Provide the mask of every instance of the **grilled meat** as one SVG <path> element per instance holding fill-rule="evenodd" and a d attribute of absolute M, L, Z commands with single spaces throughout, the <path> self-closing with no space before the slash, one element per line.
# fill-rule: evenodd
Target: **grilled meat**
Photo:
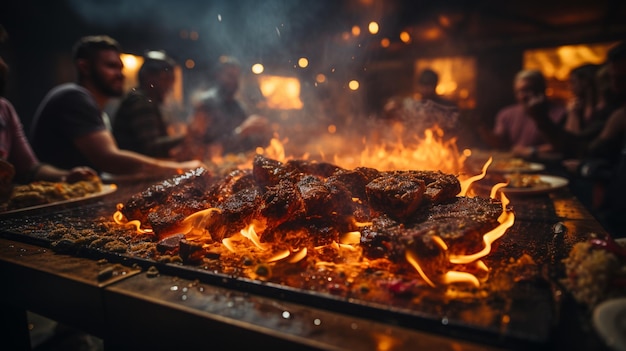
<path fill-rule="evenodd" d="M 348 170 L 326 163 L 299 161 L 281 162 L 257 155 L 250 170 L 236 170 L 220 179 L 211 179 L 206 171 L 197 170 L 156 185 L 132 197 L 122 209 L 128 220 L 137 219 L 150 225 L 161 239 L 175 232 L 176 225 L 192 213 L 211 207 L 219 209 L 219 213 L 213 215 L 206 228 L 212 240 L 219 241 L 240 231 L 252 223 L 261 223 L 256 230 L 262 242 L 278 242 L 290 244 L 294 247 L 317 246 L 339 241 L 340 235 L 350 231 L 361 231 L 361 246 L 367 258 L 387 258 L 393 261 L 401 260 L 407 247 L 437 261 L 441 253 L 433 236 L 441 237 L 449 247 L 448 253 L 459 254 L 477 251 L 483 246 L 481 235 L 499 225 L 497 219 L 502 210 L 501 203 L 482 198 L 457 197 L 461 185 L 455 176 L 435 171 L 399 171 L 381 172 L 375 169 L 362 167 Z M 356 226 L 356 221 L 367 225 Z"/>

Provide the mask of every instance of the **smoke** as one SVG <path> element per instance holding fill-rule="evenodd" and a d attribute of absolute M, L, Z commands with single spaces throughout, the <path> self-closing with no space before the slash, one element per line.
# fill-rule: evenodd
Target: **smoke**
<path fill-rule="evenodd" d="M 257 56 L 287 52 L 296 42 L 298 37 L 311 28 L 311 24 L 319 20 L 327 6 L 328 1 L 278 0 L 256 1 L 251 0 L 229 1 L 175 0 L 138 0 L 128 1 L 68 0 L 71 7 L 85 22 L 109 30 L 117 30 L 121 28 L 141 28 L 166 33 L 178 33 L 182 30 L 199 32 L 199 41 L 204 47 L 239 57 Z"/>
<path fill-rule="evenodd" d="M 306 105 L 297 118 L 281 120 L 287 130 L 293 127 L 287 124 L 298 123 L 301 132 L 313 128 L 325 129 L 329 125 L 348 125 L 355 112 L 361 110 L 360 94 L 344 88 L 347 81 L 355 78 L 351 70 L 363 72 L 363 68 L 358 64 L 365 47 L 357 42 L 347 45 L 339 45 L 333 38 L 343 31 L 349 30 L 354 23 L 345 23 L 345 2 L 330 0 L 236 0 L 213 1 L 199 0 L 135 0 L 131 1 L 67 0 L 74 12 L 87 23 L 115 33 L 124 33 L 129 30 L 135 41 L 141 43 L 141 34 L 156 37 L 160 49 L 174 52 L 180 57 L 193 57 L 197 64 L 195 72 L 200 72 L 203 61 L 210 67 L 221 55 L 236 56 L 245 65 L 259 61 L 268 67 L 273 66 L 299 76 Z M 295 60 L 302 56 L 308 56 L 311 64 L 307 70 L 294 69 Z M 178 35 L 182 31 L 199 33 L 197 41 L 184 40 Z M 315 75 L 322 72 L 327 78 L 327 83 L 316 85 Z M 195 75 L 186 81 L 193 87 L 197 84 L 192 81 L 204 79 L 199 75 Z M 289 133 L 292 137 L 298 132 Z M 312 133 L 301 133 L 307 136 Z"/>

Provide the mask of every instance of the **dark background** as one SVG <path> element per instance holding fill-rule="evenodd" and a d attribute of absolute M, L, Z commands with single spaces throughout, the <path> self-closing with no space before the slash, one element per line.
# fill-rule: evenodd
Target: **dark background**
<path fill-rule="evenodd" d="M 273 0 L 263 1 L 241 0 L 217 1 L 187 0 L 135 0 L 131 1 L 63 0 L 21 0 L 4 2 L 0 7 L 0 21 L 9 35 L 0 46 L 0 52 L 11 68 L 7 93 L 27 128 L 38 103 L 52 86 L 74 79 L 70 56 L 71 45 L 82 35 L 107 34 L 117 39 L 127 53 L 139 54 L 150 49 L 164 49 L 180 62 L 193 58 L 196 64 L 193 69 L 184 69 L 185 91 L 205 78 L 206 72 L 220 55 L 229 54 L 237 56 L 245 64 L 260 62 L 266 66 L 266 72 L 290 72 L 299 76 L 304 88 L 314 88 L 314 77 L 317 72 L 329 72 L 328 77 L 342 82 L 357 77 L 361 82 L 359 105 L 365 114 L 377 111 L 387 97 L 408 92 L 413 86 L 413 63 L 416 58 L 471 54 L 477 61 L 477 103 L 473 113 L 490 122 L 498 109 L 513 101 L 511 85 L 512 77 L 522 66 L 522 52 L 527 49 L 573 44 L 612 42 L 626 37 L 626 6 L 619 0 L 574 1 L 560 0 L 499 1 L 487 0 L 465 1 L 355 0 L 335 1 Z M 361 26 L 363 33 L 355 40 L 343 40 L 341 34 L 349 32 L 354 25 Z M 365 35 L 366 26 L 372 19 L 380 23 L 381 31 L 376 35 Z M 415 35 L 409 45 L 394 39 L 402 29 Z M 307 69 L 295 70 L 295 63 L 300 56 L 308 56 L 311 64 Z M 435 39 L 420 38 L 420 34 L 436 27 L 443 35 Z M 391 46 L 382 49 L 378 43 L 383 36 L 391 38 Z M 193 33 L 197 33 L 197 40 L 192 40 Z"/>

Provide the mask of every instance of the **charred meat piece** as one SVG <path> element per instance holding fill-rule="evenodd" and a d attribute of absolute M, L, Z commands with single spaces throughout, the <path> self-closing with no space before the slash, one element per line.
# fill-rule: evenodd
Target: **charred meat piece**
<path fill-rule="evenodd" d="M 502 203 L 486 198 L 457 197 L 452 201 L 430 207 L 426 213 L 420 215 L 419 222 L 410 226 L 422 233 L 433 233 L 441 237 L 447 244 L 451 253 L 458 254 L 472 253 L 483 248 L 482 235 L 495 228 L 500 224 L 497 220 L 502 212 Z"/>
<path fill-rule="evenodd" d="M 278 240 L 282 243 L 286 243 L 295 248 L 302 247 L 307 247 L 312 250 L 315 246 L 327 245 L 338 241 L 340 232 L 345 232 L 346 228 L 342 226 L 322 218 L 309 218 L 293 221 L 285 222 L 272 233 L 274 240 Z"/>
<path fill-rule="evenodd" d="M 183 218 L 197 211 L 210 207 L 210 200 L 207 196 L 207 191 L 213 179 L 207 169 L 199 168 L 156 184 L 139 193 L 132 196 L 124 205 L 121 211 L 128 220 L 138 220 L 144 224 L 150 224 L 157 235 L 161 232 L 166 232 L 177 224 Z"/>
<path fill-rule="evenodd" d="M 216 206 L 221 211 L 219 215 L 215 216 L 215 220 L 211 222 L 207 228 L 213 240 L 220 241 L 224 238 L 233 235 L 251 223 L 253 219 L 258 217 L 258 213 L 262 203 L 261 191 L 258 187 L 255 187 L 242 190 L 232 195 Z"/>
<path fill-rule="evenodd" d="M 307 218 L 325 218 L 328 220 L 333 217 L 348 215 L 352 214 L 354 210 L 354 204 L 352 200 L 351 194 L 344 185 L 338 182 L 327 182 L 323 179 L 310 175 L 305 175 L 296 185 L 304 202 L 306 214 Z"/>
<path fill-rule="evenodd" d="M 324 184 L 323 180 L 315 176 L 309 175 L 305 175 L 296 185 L 301 195 L 304 202 L 307 217 L 317 217 L 330 213 L 329 209 L 332 204 L 330 202 L 330 191 Z"/>
<path fill-rule="evenodd" d="M 369 204 L 377 211 L 388 213 L 392 217 L 402 221 L 406 219 L 412 215 L 422 203 L 426 187 L 423 180 L 409 173 L 393 173 L 385 174 L 371 181 L 365 188 Z"/>
<path fill-rule="evenodd" d="M 409 222 L 405 223 L 399 223 L 393 219 L 384 215 L 372 220 L 373 226 L 362 229 L 361 244 L 367 257 L 374 258 L 386 257 L 393 261 L 403 259 L 405 248 L 425 241 L 419 237 L 437 235 L 447 244 L 449 253 L 454 254 L 467 254 L 479 251 L 483 246 L 482 235 L 495 228 L 499 225 L 498 218 L 502 211 L 502 204 L 489 199 L 479 198 L 458 197 L 445 203 L 427 207 Z"/>
<path fill-rule="evenodd" d="M 365 256 L 371 259 L 383 258 L 384 257 L 396 262 L 404 254 L 404 247 L 398 246 L 398 238 L 406 234 L 406 230 L 403 224 L 400 223 L 384 214 L 372 219 L 372 226 L 365 227 L 361 231 L 360 243 Z"/>
<path fill-rule="evenodd" d="M 461 186 L 457 177 L 451 174 L 446 174 L 440 171 L 429 171 L 411 170 L 409 171 L 395 171 L 385 172 L 385 174 L 392 175 L 400 175 L 408 173 L 424 181 L 426 188 L 424 196 L 427 201 L 435 204 L 440 203 L 453 198 L 461 191 Z"/>
<path fill-rule="evenodd" d="M 365 189 L 366 185 L 376 178 L 380 176 L 379 171 L 362 167 L 352 170 L 339 169 L 328 178 L 328 183 L 342 183 L 351 194 L 351 196 L 365 201 L 367 197 Z"/>
<path fill-rule="evenodd" d="M 442 247 L 439 241 L 434 240 L 435 234 L 430 233 L 423 235 L 415 233 L 411 230 L 403 238 L 405 250 L 410 251 L 426 276 L 432 280 L 436 280 L 446 272 L 449 270 L 449 251 Z"/>
<path fill-rule="evenodd" d="M 218 203 L 229 197 L 233 194 L 242 189 L 252 186 L 257 186 L 253 178 L 251 170 L 234 170 L 211 185 L 208 190 L 207 198 L 211 200 L 211 202 Z"/>
<path fill-rule="evenodd" d="M 287 180 L 282 180 L 277 185 L 268 187 L 262 196 L 263 204 L 260 211 L 261 215 L 267 219 L 267 224 L 266 233 L 271 233 L 273 229 L 288 221 L 292 221 L 298 218 L 306 216 L 304 201 L 300 192 L 294 184 Z M 267 237 L 263 236 L 260 238 L 264 241 L 272 241 L 272 235 L 268 235 Z"/>
<path fill-rule="evenodd" d="M 330 176 L 338 171 L 343 169 L 333 164 L 324 162 L 318 162 L 302 160 L 289 160 L 284 165 L 285 169 L 290 173 L 299 174 L 297 173 L 312 175 L 321 177 L 326 178 Z"/>
<path fill-rule="evenodd" d="M 287 171 L 283 166 L 282 162 L 276 160 L 270 159 L 261 155 L 256 155 L 253 161 L 253 166 L 252 171 L 254 179 L 259 186 L 264 187 L 270 186 L 278 184 L 281 178 L 285 177 L 285 174 Z"/>

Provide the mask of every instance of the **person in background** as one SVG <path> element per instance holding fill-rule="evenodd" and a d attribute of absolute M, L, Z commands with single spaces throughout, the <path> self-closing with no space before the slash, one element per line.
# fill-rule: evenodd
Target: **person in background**
<path fill-rule="evenodd" d="M 43 161 L 62 168 L 69 168 L 86 164 L 100 173 L 105 172 L 115 175 L 132 175 L 169 176 L 185 170 L 205 166 L 198 160 L 176 162 L 157 159 L 131 151 L 118 148 L 117 144 L 103 117 L 103 108 L 112 97 L 122 97 L 124 86 L 123 64 L 120 58 L 121 50 L 119 43 L 107 35 L 82 37 L 74 46 L 73 51 L 74 64 L 78 74 L 77 83 L 67 83 L 53 88 L 45 97 L 38 107 L 32 123 L 30 134 L 31 143 L 37 156 Z"/>
<path fill-rule="evenodd" d="M 5 90 L 9 68 L 1 56 L 0 59 L 0 158 L 2 162 L 2 187 L 9 186 L 11 182 L 22 183 L 27 183 L 38 180 L 51 181 L 57 182 L 61 181 L 74 182 L 98 176 L 92 168 L 81 166 L 74 167 L 69 170 L 62 169 L 40 162 L 34 153 L 25 135 L 21 121 L 11 102 L 3 97 Z"/>
<path fill-rule="evenodd" d="M 425 101 L 429 100 L 442 105 L 450 107 L 457 107 L 456 103 L 452 101 L 445 98 L 437 93 L 436 89 L 439 82 L 439 76 L 436 72 L 431 69 L 424 69 L 418 77 L 417 82 L 417 90 L 421 97 L 421 101 Z"/>
<path fill-rule="evenodd" d="M 592 64 L 583 64 L 571 70 L 569 77 L 570 87 L 572 97 L 567 106 L 567 115 L 564 126 L 565 129 L 573 133 L 580 133 L 584 128 L 590 124 L 595 113 L 598 102 L 598 91 L 596 81 L 596 77 L 600 66 Z"/>
<path fill-rule="evenodd" d="M 120 103 L 113 120 L 113 134 L 120 148 L 133 151 L 154 157 L 167 158 L 171 156 L 169 151 L 183 140 L 184 135 L 169 136 L 161 108 L 167 95 L 173 87 L 175 80 L 174 70 L 176 62 L 163 51 L 148 51 L 144 57 L 145 59 L 138 73 L 138 80 L 139 86 L 127 93 Z"/>
<path fill-rule="evenodd" d="M 565 107 L 547 99 L 545 92 L 546 88 L 546 82 L 542 73 L 537 70 L 522 70 L 517 73 L 514 79 L 513 86 L 514 94 L 517 101 L 516 104 L 503 108 L 497 113 L 493 130 L 488 130 L 483 126 L 479 126 L 479 133 L 488 146 L 498 150 L 509 151 L 516 156 L 527 158 L 536 157 L 538 153 L 545 153 L 553 151 L 552 146 L 543 134 L 537 127 L 535 122 L 535 118 L 546 118 L 556 123 L 563 123 L 566 112 Z M 539 110 L 530 108 L 539 101 L 547 108 Z M 539 112 L 542 116 L 531 116 Z"/>
<path fill-rule="evenodd" d="M 193 105 L 193 110 L 188 129 L 187 152 L 213 150 L 211 154 L 221 154 L 245 152 L 267 145 L 272 135 L 267 117 L 254 114 L 249 115 L 236 97 L 239 88 L 241 73 L 241 67 L 239 62 L 235 57 L 222 56 L 219 61 L 213 73 L 210 87 L 197 95 Z M 208 157 L 204 153 L 199 157 Z"/>
<path fill-rule="evenodd" d="M 606 61 L 607 70 L 615 103 L 617 107 L 609 116 L 599 134 L 591 140 L 585 139 L 578 134 L 572 133 L 562 128 L 549 119 L 541 118 L 541 113 L 535 114 L 535 120 L 539 128 L 548 136 L 551 143 L 557 148 L 561 149 L 578 158 L 573 170 L 581 176 L 594 180 L 601 185 L 600 189 L 596 189 L 597 195 L 600 199 L 594 213 L 603 224 L 616 236 L 626 236 L 626 218 L 624 214 L 626 210 L 626 188 L 623 183 L 626 178 L 626 42 L 623 41 L 609 50 Z M 532 109 L 545 110 L 545 104 L 538 103 Z"/>

